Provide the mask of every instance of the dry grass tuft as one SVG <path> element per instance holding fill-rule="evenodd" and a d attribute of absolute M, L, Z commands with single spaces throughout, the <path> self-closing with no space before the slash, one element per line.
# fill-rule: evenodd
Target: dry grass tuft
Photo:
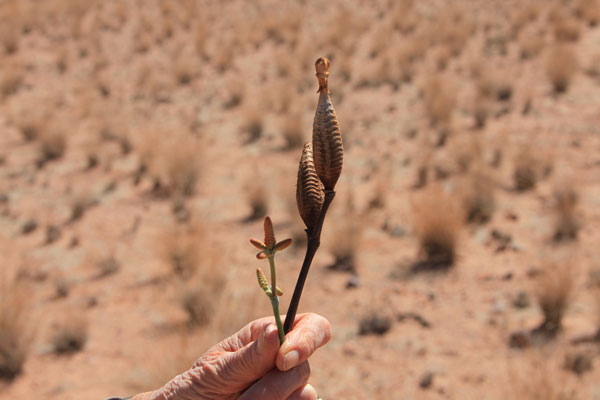
<path fill-rule="evenodd" d="M 3 97 L 7 97 L 16 94 L 24 79 L 24 72 L 20 65 L 16 63 L 6 63 L 1 70 L 0 68 L 0 99 Z"/>
<path fill-rule="evenodd" d="M 31 310 L 29 302 L 29 295 L 24 289 L 21 283 L 17 282 L 13 279 L 8 280 L 4 271 L 1 276 L 0 289 L 0 380 L 4 380 L 11 381 L 22 372 L 29 348 L 31 337 L 30 321 L 31 319 Z"/>
<path fill-rule="evenodd" d="M 263 218 L 267 215 L 269 199 L 267 194 L 268 192 L 262 184 L 255 180 L 252 180 L 245 185 L 244 193 L 247 201 L 250 207 L 250 212 L 247 217 L 244 218 L 244 222 L 252 222 Z"/>
<path fill-rule="evenodd" d="M 495 209 L 496 203 L 495 204 L 494 186 L 489 176 L 481 173 L 474 172 L 467 177 L 467 183 L 463 195 L 463 200 L 464 214 L 468 223 L 475 223 L 482 224 L 488 222 L 491 218 Z"/>
<path fill-rule="evenodd" d="M 422 89 L 423 99 L 425 110 L 430 120 L 432 125 L 446 124 L 450 121 L 456 102 L 456 97 L 455 92 L 450 86 L 443 76 L 438 75 L 428 77 Z"/>
<path fill-rule="evenodd" d="M 54 353 L 61 354 L 70 354 L 75 353 L 83 349 L 88 338 L 88 323 L 83 314 L 73 314 L 65 317 L 57 323 L 51 336 L 50 341 Z"/>
<path fill-rule="evenodd" d="M 419 260 L 413 266 L 413 271 L 434 270 L 446 269 L 454 265 L 456 260 L 461 226 L 464 217 L 455 197 L 443 190 L 439 185 L 435 185 L 412 202 L 413 218 L 413 226 L 419 245 Z"/>
<path fill-rule="evenodd" d="M 302 147 L 304 142 L 304 133 L 303 116 L 301 112 L 295 112 L 288 117 L 286 115 L 282 121 L 281 130 L 285 143 L 284 148 L 287 150 L 291 150 L 298 149 Z"/>
<path fill-rule="evenodd" d="M 387 204 L 388 196 L 390 189 L 390 181 L 393 171 L 389 162 L 384 165 L 378 165 L 374 172 L 375 175 L 374 180 L 374 184 L 368 206 L 369 209 L 384 209 Z"/>
<path fill-rule="evenodd" d="M 90 193 L 82 191 L 74 195 L 70 200 L 70 204 L 71 214 L 68 222 L 71 223 L 76 221 L 82 218 L 87 210 L 89 208 L 96 204 L 96 201 Z"/>
<path fill-rule="evenodd" d="M 21 109 L 15 108 L 11 110 L 11 120 L 26 141 L 33 141 L 40 137 L 45 129 L 45 124 L 46 126 L 48 112 L 43 103 L 34 99 L 28 99 L 25 103 L 29 104 L 28 105 L 27 109 L 23 108 Z"/>
<path fill-rule="evenodd" d="M 521 7 L 517 7 L 511 17 L 511 33 L 514 37 L 521 32 L 528 24 L 536 20 L 540 14 L 541 10 L 541 6 L 538 4 L 528 4 Z"/>
<path fill-rule="evenodd" d="M 181 134 L 179 137 L 173 140 L 164 154 L 165 172 L 167 179 L 169 191 L 177 197 L 188 197 L 194 195 L 201 173 L 201 146 L 194 138 Z"/>
<path fill-rule="evenodd" d="M 577 393 L 574 385 L 567 381 L 568 376 L 560 368 L 552 358 L 546 351 L 539 349 L 534 349 L 522 356 L 527 358 L 526 362 L 521 361 L 516 365 L 509 369 L 509 384 L 506 385 L 506 398 L 510 398 L 522 400 L 577 400 L 581 398 Z"/>
<path fill-rule="evenodd" d="M 556 8 L 550 12 L 550 20 L 555 38 L 559 41 L 570 41 L 574 42 L 578 40 L 580 36 L 579 22 L 574 18 L 569 15 L 563 7 Z"/>
<path fill-rule="evenodd" d="M 332 236 L 328 243 L 330 243 L 329 250 L 334 258 L 333 263 L 326 268 L 331 270 L 351 273 L 357 275 L 358 255 L 360 251 L 360 246 L 363 230 L 363 222 L 357 212 L 354 205 L 352 196 L 350 196 L 347 201 L 343 215 Z"/>
<path fill-rule="evenodd" d="M 162 257 L 170 267 L 171 273 L 180 279 L 177 299 L 178 305 L 186 312 L 188 328 L 205 327 L 212 321 L 225 287 L 226 278 L 225 270 L 222 266 L 222 259 L 220 249 L 212 243 L 201 227 L 196 224 L 192 224 L 187 228 L 176 227 L 165 232 L 165 236 L 161 238 L 163 249 Z"/>
<path fill-rule="evenodd" d="M 597 25 L 600 20 L 600 1 L 596 0 L 579 0 L 575 2 L 574 9 L 575 15 L 588 23 L 588 25 L 593 27 Z"/>
<path fill-rule="evenodd" d="M 39 135 L 37 165 L 41 168 L 48 162 L 59 159 L 63 156 L 67 146 L 67 142 L 66 133 L 58 126 L 54 126 L 46 130 L 41 131 Z"/>
<path fill-rule="evenodd" d="M 263 133 L 264 129 L 264 118 L 263 113 L 256 105 L 252 104 L 246 107 L 243 111 L 243 121 L 242 130 L 246 137 L 244 141 L 245 144 L 250 144 L 255 142 L 260 139 Z"/>
<path fill-rule="evenodd" d="M 171 196 L 176 199 L 194 196 L 202 171 L 202 155 L 203 149 L 202 140 L 191 136 L 188 129 L 180 124 L 172 126 L 159 126 L 153 123 L 135 129 L 133 136 L 135 147 L 139 160 L 139 165 L 134 177 L 134 183 L 139 183 L 144 175 L 148 174 L 154 183 L 152 191 L 156 196 L 163 197 Z"/>
<path fill-rule="evenodd" d="M 230 109 L 236 107 L 240 105 L 244 99 L 245 91 L 245 85 L 244 81 L 236 77 L 230 77 L 226 82 L 227 95 L 227 99 L 223 105 L 225 109 Z"/>
<path fill-rule="evenodd" d="M 187 280 L 194 276 L 199 269 L 203 264 L 203 248 L 201 246 L 205 238 L 201 231 L 194 227 L 188 228 L 175 227 L 165 232 L 158 239 L 159 249 L 162 259 L 170 268 L 170 272 L 175 276 L 183 280 Z"/>
<path fill-rule="evenodd" d="M 580 220 L 578 214 L 578 209 L 579 195 L 574 186 L 567 181 L 559 183 L 555 188 L 553 194 L 554 202 L 553 206 L 555 217 L 555 223 L 553 237 L 554 242 L 568 241 L 577 239 L 578 232 L 580 228 Z"/>
<path fill-rule="evenodd" d="M 572 263 L 567 262 L 549 261 L 537 279 L 535 293 L 540 308 L 544 315 L 544 319 L 540 325 L 531 332 L 535 335 L 540 335 L 544 338 L 552 339 L 559 333 L 562 328 L 562 320 L 572 295 L 575 281 L 575 271 Z"/>
<path fill-rule="evenodd" d="M 182 51 L 173 58 L 172 65 L 172 71 L 174 75 L 175 81 L 180 85 L 184 86 L 190 84 L 194 78 L 197 72 L 198 67 L 197 66 L 194 58 L 190 55 Z"/>
<path fill-rule="evenodd" d="M 558 44 L 551 48 L 547 56 L 546 63 L 546 74 L 552 85 L 555 93 L 559 94 L 566 91 L 573 77 L 577 72 L 579 65 L 576 53 L 572 46 L 568 44 Z"/>
<path fill-rule="evenodd" d="M 206 264 L 203 269 L 199 271 L 199 276 L 195 279 L 187 283 L 182 291 L 179 299 L 180 305 L 186 313 L 188 317 L 188 325 L 190 328 L 201 327 L 205 327 L 212 322 L 215 312 L 219 307 L 219 302 L 225 286 L 226 279 L 222 269 L 217 265 Z"/>
<path fill-rule="evenodd" d="M 121 263 L 112 255 L 107 255 L 96 262 L 96 266 L 97 272 L 93 279 L 101 279 L 108 276 L 118 272 L 121 267 Z"/>
<path fill-rule="evenodd" d="M 525 60 L 533 58 L 539 54 L 544 47 L 544 39 L 542 34 L 538 32 L 524 32 L 519 36 L 518 40 L 520 51 L 520 57 Z"/>
<path fill-rule="evenodd" d="M 524 146 L 517 154 L 514 161 L 514 169 L 513 176 L 514 186 L 516 190 L 521 192 L 530 190 L 536 187 L 539 176 L 538 166 L 536 160 L 532 154 L 530 146 Z"/>
<path fill-rule="evenodd" d="M 0 14 L 0 18 L 3 22 L 0 25 L 0 46 L 6 54 L 12 54 L 16 52 L 18 48 L 19 36 L 19 28 L 17 22 L 15 19 L 16 15 L 7 15 L 7 10 L 3 10 Z"/>

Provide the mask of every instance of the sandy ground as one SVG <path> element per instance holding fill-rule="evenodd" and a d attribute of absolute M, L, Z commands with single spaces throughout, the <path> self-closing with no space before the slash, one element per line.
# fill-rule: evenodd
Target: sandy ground
<path fill-rule="evenodd" d="M 285 5 L 276 2 L 106 1 L 93 5 L 67 0 L 47 3 L 3 1 L 1 21 L 18 34 L 16 49 L 2 48 L 0 108 L 0 252 L 3 262 L 3 292 L 22 286 L 27 294 L 18 302 L 29 322 L 20 334 L 32 337 L 22 371 L 13 381 L 0 381 L 0 399 L 97 399 L 157 388 L 213 344 L 257 317 L 270 314 L 270 305 L 253 280 L 257 261 L 247 239 L 262 235 L 262 215 L 250 222 L 252 196 L 265 203 L 279 238 L 297 236 L 303 227 L 293 204 L 300 147 L 287 148 L 282 132 L 291 124 L 303 141 L 309 140 L 317 96 L 312 62 L 321 55 L 332 58 L 330 87 L 344 137 L 345 159 L 337 195 L 324 226 L 322 246 L 313 265 L 299 310 L 323 314 L 332 323 L 333 340 L 311 358 L 312 382 L 324 399 L 600 399 L 599 343 L 575 344 L 571 341 L 599 330 L 600 152 L 600 25 L 591 26 L 577 7 L 593 2 L 523 2 L 461 1 L 448 8 L 444 2 L 301 2 Z M 449 228 L 457 244 L 455 265 L 443 272 L 408 273 L 420 255 L 418 205 L 425 204 L 432 219 L 454 211 L 475 178 L 483 176 L 495 198 L 492 216 L 485 224 L 455 223 Z M 539 326 L 543 316 L 536 302 L 540 272 L 552 264 L 567 266 L 573 285 L 560 334 L 545 344 L 517 350 L 508 346 L 510 333 Z M 577 35 L 563 43 L 578 56 L 577 67 L 565 93 L 555 94 L 545 71 L 562 32 L 556 26 L 562 17 Z M 581 227 L 575 240 L 558 244 L 551 241 L 555 229 L 554 190 L 572 188 L 579 194 L 575 215 Z M 277 257 L 285 311 L 303 258 L 301 245 Z M 447 117 L 432 128 L 425 87 L 439 77 L 444 85 L 433 90 L 433 99 L 452 98 Z M 514 189 L 513 172 L 526 153 L 535 172 L 536 187 L 523 193 Z M 63 330 L 86 339 L 80 351 L 56 353 L 56 332 Z M 336 250 L 345 245 L 355 260 L 355 273 L 329 270 Z M 359 335 L 359 324 L 373 314 L 392 323 L 383 335 Z M 195 293 L 206 314 L 194 328 L 182 304 L 185 293 Z M 508 100 L 478 97 L 477 84 L 485 81 L 511 90 Z M 65 152 L 39 165 L 42 144 L 65 140 Z M 592 366 L 579 375 L 565 368 L 566 360 L 578 354 Z M 173 249 L 179 249 L 193 272 L 177 274 L 173 266 Z M 185 194 L 178 183 L 191 170 L 195 189 Z M 484 127 L 476 127 L 474 113 L 479 105 L 489 115 Z M 533 57 L 520 57 L 527 38 L 536 38 Z M 425 187 L 414 188 L 421 165 L 430 172 Z M 256 140 L 248 140 L 247 125 L 253 122 L 262 128 Z M 531 302 L 520 309 L 513 304 L 521 291 Z M 22 131 L 29 121 L 37 137 L 27 141 Z M 444 146 L 435 146 L 440 131 L 450 132 Z M 510 242 L 502 247 L 493 232 L 510 236 Z M 400 78 L 407 64 L 411 79 Z"/>

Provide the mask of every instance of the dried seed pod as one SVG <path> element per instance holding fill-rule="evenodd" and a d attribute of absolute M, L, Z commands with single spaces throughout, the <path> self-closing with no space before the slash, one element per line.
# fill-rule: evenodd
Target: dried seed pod
<path fill-rule="evenodd" d="M 273 249 L 276 243 L 274 231 L 273 226 L 271 219 L 267 216 L 264 221 L 264 228 L 265 238 L 264 243 L 268 249 Z"/>
<path fill-rule="evenodd" d="M 337 118 L 329 93 L 328 86 L 328 70 L 330 63 L 326 58 L 320 58 L 315 62 L 316 75 L 319 82 L 319 99 L 313 125 L 313 139 L 314 161 L 316 171 L 323 184 L 326 189 L 333 190 L 342 170 L 343 162 L 343 149 L 341 132 Z"/>
<path fill-rule="evenodd" d="M 304 146 L 299 166 L 298 174 L 296 198 L 299 212 L 306 226 L 310 231 L 317 223 L 320 215 L 324 200 L 321 182 L 315 168 L 311 143 L 307 142 Z"/>

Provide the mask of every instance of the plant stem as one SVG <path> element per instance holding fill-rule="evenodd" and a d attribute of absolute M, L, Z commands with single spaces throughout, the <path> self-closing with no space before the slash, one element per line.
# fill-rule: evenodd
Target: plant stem
<path fill-rule="evenodd" d="M 270 265 L 271 287 L 271 294 L 270 298 L 273 310 L 274 315 L 276 322 L 279 335 L 280 345 L 284 343 L 284 331 L 282 325 L 279 308 L 279 301 L 277 293 L 276 278 L 276 271 L 274 259 L 274 254 L 268 257 Z"/>
<path fill-rule="evenodd" d="M 279 336 L 280 345 L 283 344 L 284 340 L 284 331 L 281 320 L 279 309 L 279 300 L 276 294 L 272 295 L 271 296 L 271 302 Z"/>
<path fill-rule="evenodd" d="M 320 245 L 320 239 L 323 223 L 330 204 L 335 196 L 335 191 L 331 190 L 325 190 L 325 197 L 323 206 L 317 223 L 313 230 L 306 229 L 307 239 L 307 249 L 301 269 L 287 313 L 284 325 L 284 333 L 288 333 L 291 329 L 293 325 L 303 289 L 312 261 Z"/>

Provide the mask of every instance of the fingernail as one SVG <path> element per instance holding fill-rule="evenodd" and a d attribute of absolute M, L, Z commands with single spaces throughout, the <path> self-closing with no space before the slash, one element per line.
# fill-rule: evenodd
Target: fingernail
<path fill-rule="evenodd" d="M 308 384 L 303 388 L 302 394 L 304 397 L 313 399 L 315 398 L 320 399 L 320 398 L 317 392 L 312 385 Z"/>
<path fill-rule="evenodd" d="M 299 353 L 295 350 L 291 350 L 284 356 L 283 361 L 283 370 L 286 371 L 292 368 L 298 364 L 299 358 Z"/>
<path fill-rule="evenodd" d="M 266 335 L 272 335 L 277 329 L 275 325 L 270 324 L 270 325 L 267 326 L 266 331 Z"/>

